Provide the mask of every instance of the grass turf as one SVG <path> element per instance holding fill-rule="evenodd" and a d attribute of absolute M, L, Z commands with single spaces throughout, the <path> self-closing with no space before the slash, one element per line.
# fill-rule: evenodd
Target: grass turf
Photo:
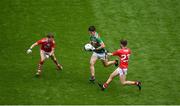
<path fill-rule="evenodd" d="M 1 30 L 0 39 L 0 55 L 0 104 L 180 104 L 179 66 L 180 62 L 180 42 L 180 29 L 180 15 L 179 11 L 180 7 L 180 0 L 93 0 L 23 0 L 0 0 L 0 26 Z M 107 47 L 111 52 L 119 48 L 119 39 L 126 38 L 129 42 L 129 46 L 132 50 L 128 73 L 128 79 L 133 80 L 141 80 L 143 84 L 142 92 L 138 92 L 136 87 L 128 86 L 124 87 L 118 83 L 120 79 L 116 78 L 105 92 L 101 92 L 97 86 L 88 82 L 89 74 L 89 59 L 92 53 L 84 52 L 83 50 L 83 46 L 89 39 L 87 29 L 89 25 L 94 25 L 97 27 L 97 31 L 101 33 Z M 32 55 L 27 55 L 25 52 L 31 44 L 43 37 L 48 32 L 55 32 L 56 48 L 56 55 L 59 61 L 63 64 L 64 68 L 63 72 L 56 72 L 54 64 L 49 60 L 45 62 L 43 75 L 41 79 L 34 78 L 39 60 L 39 52 L 38 47 L 34 48 Z M 96 77 L 98 81 L 103 82 L 107 79 L 109 75 L 115 68 L 115 67 L 104 68 L 99 61 L 96 65 Z M 110 58 L 114 59 L 115 57 Z"/>

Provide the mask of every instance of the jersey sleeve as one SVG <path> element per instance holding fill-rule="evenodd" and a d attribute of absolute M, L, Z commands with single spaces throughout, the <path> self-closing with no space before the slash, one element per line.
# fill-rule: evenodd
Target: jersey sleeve
<path fill-rule="evenodd" d="M 55 41 L 53 41 L 52 44 L 52 48 L 55 48 Z"/>
<path fill-rule="evenodd" d="M 120 55 L 120 51 L 118 50 L 114 52 L 111 54 L 114 56 Z"/>
<path fill-rule="evenodd" d="M 39 40 L 36 42 L 38 45 L 43 43 L 44 41 L 44 39 L 40 39 L 42 40 Z"/>
<path fill-rule="evenodd" d="M 91 41 L 92 41 L 92 36 L 88 39 Z"/>
<path fill-rule="evenodd" d="M 131 50 L 129 48 L 129 54 L 131 54 Z"/>
<path fill-rule="evenodd" d="M 97 42 L 99 43 L 103 43 L 103 40 L 101 38 L 97 38 Z"/>

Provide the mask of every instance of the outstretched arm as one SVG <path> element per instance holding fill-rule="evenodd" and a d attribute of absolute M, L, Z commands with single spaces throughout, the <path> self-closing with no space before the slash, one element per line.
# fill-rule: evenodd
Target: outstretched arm
<path fill-rule="evenodd" d="M 99 50 L 103 48 L 105 48 L 105 44 L 103 42 L 99 43 L 102 45 L 94 50 Z"/>
<path fill-rule="evenodd" d="M 36 43 L 32 44 L 29 49 L 33 49 L 34 47 L 38 45 L 37 41 Z"/>
<path fill-rule="evenodd" d="M 54 48 L 52 48 L 52 50 L 49 55 L 52 56 L 54 53 Z"/>
<path fill-rule="evenodd" d="M 27 54 L 31 53 L 33 48 L 38 45 L 37 41 L 36 43 L 32 44 L 28 50 L 27 49 Z"/>

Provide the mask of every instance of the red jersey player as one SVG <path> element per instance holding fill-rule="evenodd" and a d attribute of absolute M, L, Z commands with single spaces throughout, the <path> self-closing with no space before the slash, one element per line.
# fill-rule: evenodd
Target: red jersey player
<path fill-rule="evenodd" d="M 38 70 L 36 74 L 38 76 L 40 76 L 42 71 L 42 66 L 45 60 L 49 58 L 50 57 L 56 65 L 58 69 L 62 70 L 63 66 L 58 63 L 54 53 L 55 46 L 54 35 L 51 33 L 49 33 L 46 38 L 43 38 L 35 43 L 31 45 L 31 46 L 27 51 L 28 54 L 31 53 L 33 48 L 38 45 L 41 45 L 40 52 L 40 61 L 38 66 Z"/>
<path fill-rule="evenodd" d="M 110 83 L 114 78 L 114 77 L 119 75 L 121 83 L 124 85 L 134 85 L 138 86 L 139 90 L 141 90 L 141 82 L 137 81 L 128 81 L 126 80 L 126 76 L 128 68 L 128 63 L 131 52 L 131 50 L 125 46 L 127 46 L 127 40 L 121 40 L 120 43 L 121 49 L 118 50 L 112 53 L 108 53 L 108 55 L 113 56 L 118 56 L 120 60 L 120 63 L 118 68 L 112 73 L 111 74 L 108 79 L 103 85 L 99 84 L 98 84 L 101 88 L 101 90 L 103 90 L 108 87 L 108 86 Z"/>

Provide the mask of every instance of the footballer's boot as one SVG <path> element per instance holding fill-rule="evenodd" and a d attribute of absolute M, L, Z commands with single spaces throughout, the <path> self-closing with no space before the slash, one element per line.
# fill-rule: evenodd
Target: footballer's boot
<path fill-rule="evenodd" d="M 102 91 L 104 91 L 108 86 L 107 82 L 106 84 L 105 82 L 103 85 L 99 83 L 98 84 Z"/>
<path fill-rule="evenodd" d="M 138 85 L 139 91 L 141 91 L 141 82 L 139 81 L 137 81 L 136 83 L 137 87 Z"/>
<path fill-rule="evenodd" d="M 38 71 L 35 75 L 35 77 L 39 78 L 41 76 L 41 72 Z"/>
<path fill-rule="evenodd" d="M 91 76 L 89 80 L 90 82 L 95 83 L 95 77 L 93 76 Z"/>
<path fill-rule="evenodd" d="M 57 66 L 57 70 L 63 70 L 63 69 L 62 65 L 58 64 Z"/>
<path fill-rule="evenodd" d="M 101 89 L 103 92 L 105 89 L 102 84 L 98 83 L 98 85 Z"/>
<path fill-rule="evenodd" d="M 117 68 L 119 63 L 118 60 L 114 60 L 117 62 L 114 64 Z"/>

